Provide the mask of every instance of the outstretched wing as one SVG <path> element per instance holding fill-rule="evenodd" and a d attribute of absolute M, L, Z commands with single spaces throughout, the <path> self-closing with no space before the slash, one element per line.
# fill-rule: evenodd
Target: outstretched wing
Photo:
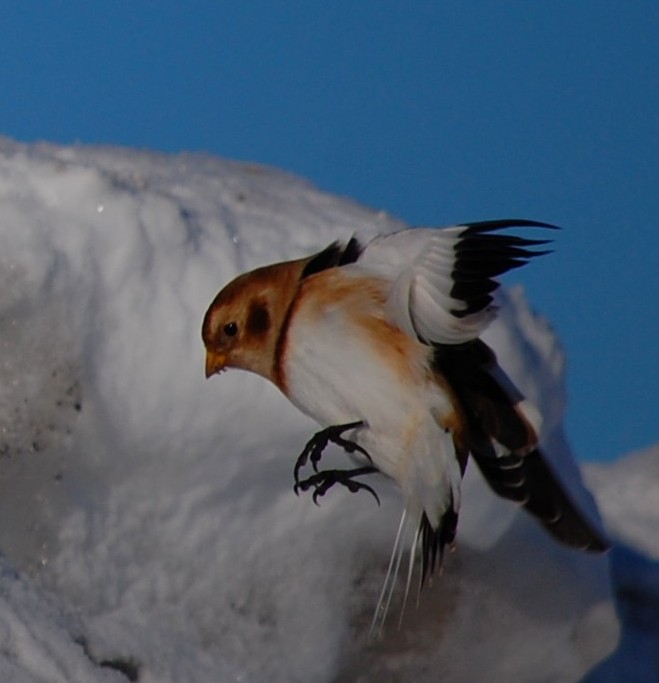
<path fill-rule="evenodd" d="M 522 219 L 505 219 L 459 225 L 441 229 L 417 228 L 379 237 L 368 244 L 358 257 L 358 265 L 389 279 L 392 283 L 387 305 L 387 315 L 390 321 L 410 335 L 430 344 L 459 344 L 477 338 L 496 315 L 492 294 L 499 286 L 497 276 L 527 263 L 532 258 L 548 252 L 532 248 L 548 243 L 545 239 L 535 239 L 500 233 L 502 229 L 534 227 L 556 229 L 553 225 Z"/>

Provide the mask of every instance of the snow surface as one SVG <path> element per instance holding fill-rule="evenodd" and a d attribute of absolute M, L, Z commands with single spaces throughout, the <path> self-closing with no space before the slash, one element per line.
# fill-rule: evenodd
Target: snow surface
<path fill-rule="evenodd" d="M 394 487 L 378 480 L 381 508 L 370 498 L 333 490 L 318 507 L 292 492 L 292 468 L 296 454 L 316 427 L 262 379 L 236 371 L 205 382 L 199 322 L 218 288 L 241 270 L 298 256 L 355 233 L 366 237 L 403 227 L 393 218 L 318 191 L 306 182 L 276 170 L 197 155 L 168 156 L 120 149 L 20 144 L 0 139 L 0 681 L 13 683 L 276 681 L 576 681 L 592 669 L 587 683 L 603 683 L 633 664 L 639 681 L 650 680 L 652 640 L 659 632 L 659 583 L 644 552 L 657 556 L 658 477 L 656 454 L 642 455 L 587 472 L 610 529 L 641 550 L 621 547 L 612 554 L 614 607 L 607 558 L 587 556 L 559 547 L 514 507 L 495 498 L 471 469 L 466 477 L 458 550 L 446 560 L 443 575 L 405 612 L 400 631 L 392 618 L 381 641 L 368 641 L 368 624 L 385 571 L 402 503 Z M 530 311 L 519 288 L 506 293 L 501 318 L 487 333 L 504 366 L 544 414 L 543 440 L 580 500 L 596 514 L 572 458 L 561 426 L 565 403 L 563 352 L 549 325 Z M 644 586 L 630 598 L 629 584 Z"/>

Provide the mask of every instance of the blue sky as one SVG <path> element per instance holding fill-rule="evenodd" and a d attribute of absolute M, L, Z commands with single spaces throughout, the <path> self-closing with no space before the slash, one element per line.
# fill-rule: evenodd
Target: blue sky
<path fill-rule="evenodd" d="M 387 0 L 275 3 L 264 0 L 151 1 L 119 2 L 68 1 L 4 3 L 0 11 L 0 134 L 24 141 L 104 143 L 170 151 L 197 150 L 274 165 L 310 178 L 316 185 L 401 217 L 411 224 L 435 225 L 516 215 L 563 225 L 553 253 L 508 279 L 523 282 L 535 309 L 550 318 L 568 350 L 568 432 L 578 457 L 588 460 L 608 459 L 659 441 L 659 408 L 654 401 L 659 385 L 659 5 L 654 1 L 547 1 L 396 2 Z"/>

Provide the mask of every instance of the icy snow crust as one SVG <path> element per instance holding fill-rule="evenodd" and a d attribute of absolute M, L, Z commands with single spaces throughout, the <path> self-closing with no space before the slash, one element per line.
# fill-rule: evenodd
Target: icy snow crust
<path fill-rule="evenodd" d="M 168 156 L 110 148 L 27 146 L 0 140 L 0 678 L 9 682 L 182 681 L 479 681 L 548 681 L 575 681 L 614 648 L 618 630 L 609 591 L 607 561 L 560 549 L 512 506 L 496 501 L 473 471 L 467 476 L 457 552 L 447 558 L 444 573 L 405 614 L 400 632 L 393 618 L 381 642 L 368 643 L 366 633 L 400 512 L 400 496 L 384 479 L 375 482 L 383 502 L 379 509 L 370 498 L 333 490 L 319 507 L 293 494 L 291 472 L 296 454 L 316 427 L 260 378 L 235 371 L 205 382 L 199 328 L 204 311 L 219 287 L 243 269 L 303 255 L 353 233 L 366 237 L 403 227 L 394 219 L 316 190 L 304 181 L 273 169 L 194 155 Z M 562 349 L 547 324 L 530 312 L 519 289 L 506 294 L 501 319 L 487 332 L 505 367 L 545 415 L 543 439 L 575 482 L 574 493 L 594 510 L 573 463 L 561 427 L 564 402 Z M 606 488 L 606 471 L 602 471 L 596 486 Z"/>

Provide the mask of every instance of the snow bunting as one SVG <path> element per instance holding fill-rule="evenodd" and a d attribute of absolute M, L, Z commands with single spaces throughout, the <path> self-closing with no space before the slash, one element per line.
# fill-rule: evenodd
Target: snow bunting
<path fill-rule="evenodd" d="M 272 381 L 292 403 L 323 426 L 299 456 L 294 470 L 296 491 L 313 489 L 314 501 L 336 483 L 377 494 L 360 478 L 377 470 L 397 482 L 404 495 L 404 520 L 416 525 L 413 548 L 422 540 L 422 579 L 433 570 L 446 545 L 455 541 L 462 478 L 470 454 L 494 492 L 524 506 L 557 540 L 581 550 L 604 551 L 608 543 L 571 500 L 538 448 L 537 422 L 533 411 L 499 366 L 494 353 L 479 337 L 496 314 L 493 294 L 499 285 L 495 277 L 547 252 L 538 248 L 548 242 L 499 232 L 507 228 L 554 228 L 546 223 L 512 219 L 458 225 L 442 229 L 416 228 L 378 237 L 364 246 L 354 238 L 305 258 L 263 267 L 237 277 L 220 291 L 203 318 L 207 378 L 229 367 L 252 371 Z M 321 453 L 330 441 L 346 449 L 361 466 L 350 470 L 318 470 Z M 300 480 L 300 469 L 310 462 L 312 475 Z M 400 565 L 401 552 L 394 549 L 392 564 Z"/>

